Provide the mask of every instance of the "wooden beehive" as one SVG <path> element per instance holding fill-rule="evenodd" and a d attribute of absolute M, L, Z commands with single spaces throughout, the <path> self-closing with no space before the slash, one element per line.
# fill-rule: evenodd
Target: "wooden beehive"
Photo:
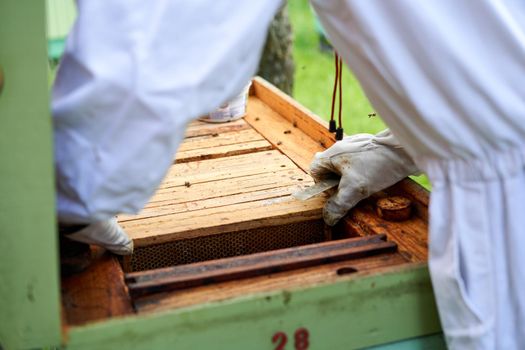
<path fill-rule="evenodd" d="M 331 282 L 359 273 L 370 273 L 386 267 L 402 266 L 425 261 L 427 257 L 427 219 L 428 193 L 412 181 L 407 179 L 361 203 L 334 230 L 328 230 L 322 220 L 322 210 L 326 197 L 322 195 L 303 201 L 292 198 L 292 192 L 314 184 L 307 170 L 314 154 L 332 145 L 335 141 L 322 121 L 263 80 L 256 78 L 252 84 L 246 118 L 225 124 L 192 123 L 164 181 L 142 212 L 135 216 L 123 215 L 118 220 L 135 242 L 135 252 L 132 257 L 119 262 L 106 254 L 87 272 L 63 280 L 63 302 L 67 324 L 75 325 L 116 316 L 178 308 L 196 304 L 235 298 L 242 295 Z M 374 205 L 376 198 L 400 194 L 413 202 L 412 218 L 399 222 L 386 221 L 377 215 Z"/>

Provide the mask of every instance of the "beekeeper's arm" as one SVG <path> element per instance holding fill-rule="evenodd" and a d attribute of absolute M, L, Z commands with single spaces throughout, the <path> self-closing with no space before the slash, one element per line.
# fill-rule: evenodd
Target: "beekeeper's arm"
<path fill-rule="evenodd" d="M 341 178 L 337 191 L 329 199 L 325 205 L 323 213 L 325 222 L 329 225 L 334 225 L 354 206 L 361 200 L 378 191 L 385 189 L 406 177 L 419 172 L 413 161 L 403 149 L 389 129 L 375 135 L 365 134 L 359 134 L 347 137 L 335 144 L 324 152 L 317 153 L 311 165 L 311 174 L 316 181 L 336 176 Z"/>
<path fill-rule="evenodd" d="M 232 0 L 180 1 L 166 0 L 144 1 L 116 0 L 102 2 L 85 0 L 78 0 L 78 19 L 69 36 L 54 88 L 52 104 L 54 123 L 58 218 L 60 222 L 71 224 L 89 224 L 106 222 L 119 213 L 134 213 L 140 210 L 154 192 L 169 167 L 189 121 L 212 110 L 239 92 L 255 72 L 269 25 L 281 0 L 236 1 Z"/>

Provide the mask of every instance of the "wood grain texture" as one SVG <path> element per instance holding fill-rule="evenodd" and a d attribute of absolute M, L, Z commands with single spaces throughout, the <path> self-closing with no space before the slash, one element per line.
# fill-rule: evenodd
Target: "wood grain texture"
<path fill-rule="evenodd" d="M 382 219 L 377 215 L 373 207 L 372 201 L 365 201 L 352 210 L 345 220 L 353 222 L 350 226 L 357 224 L 361 230 L 353 231 L 364 233 L 368 235 L 381 234 L 386 234 L 389 240 L 398 244 L 400 253 L 412 262 L 426 262 L 428 258 L 428 225 L 426 221 L 414 215 L 411 219 L 399 222 L 393 222 Z"/>
<path fill-rule="evenodd" d="M 257 174 L 243 177 L 233 181 L 229 179 L 193 184 L 189 186 L 180 186 L 161 189 L 151 198 L 149 204 L 137 215 L 129 216 L 118 216 L 121 222 L 136 220 L 157 216 L 215 208 L 228 206 L 234 204 L 245 203 L 288 196 L 294 192 L 314 183 L 300 169 L 271 172 L 264 176 Z"/>
<path fill-rule="evenodd" d="M 190 123 L 186 129 L 185 138 L 190 138 L 199 136 L 219 134 L 223 133 L 250 129 L 250 126 L 242 119 L 226 123 L 208 123 L 196 120 Z"/>
<path fill-rule="evenodd" d="M 256 174 L 262 174 L 279 170 L 297 169 L 296 165 L 287 157 L 277 150 L 271 150 L 240 155 L 185 163 L 179 163 L 172 165 L 159 188 L 163 188 L 177 186 L 184 186 L 188 183 L 193 184 L 218 180 L 229 179 L 234 179 Z"/>
<path fill-rule="evenodd" d="M 296 164 L 305 171 L 308 171 L 312 159 L 315 153 L 325 150 L 325 147 L 318 142 L 314 140 L 298 127 L 294 127 L 294 124 L 283 117 L 272 109 L 257 97 L 250 96 L 245 120 L 256 130 L 263 135 L 274 147 L 278 149 L 292 160 Z"/>
<path fill-rule="evenodd" d="M 133 240 L 136 246 L 141 246 L 160 243 L 178 239 L 184 239 L 207 235 L 251 229 L 267 226 L 276 226 L 296 222 L 312 220 L 321 218 L 325 197 L 319 197 L 313 198 L 307 201 L 298 201 L 289 195 L 281 198 L 269 199 L 236 204 L 216 208 L 212 208 L 189 212 L 178 213 L 123 222 L 122 226 Z"/>
<path fill-rule="evenodd" d="M 291 271 L 277 273 L 235 281 L 224 282 L 210 285 L 191 288 L 173 293 L 166 293 L 137 299 L 134 304 L 138 313 L 148 313 L 226 300 L 244 296 L 273 291 L 288 291 L 323 284 L 333 283 L 343 279 L 358 278 L 369 273 L 380 272 L 382 268 L 402 265 L 407 263 L 406 259 L 398 253 L 387 253 L 376 256 L 312 267 Z M 350 271 L 358 271 L 353 273 Z"/>
<path fill-rule="evenodd" d="M 428 209 L 430 198 L 430 193 L 424 188 L 411 179 L 409 178 L 405 178 L 390 188 L 383 190 L 390 195 L 397 195 L 404 196 L 410 199 L 413 203 L 413 208 L 416 215 L 426 222 L 428 222 Z"/>
<path fill-rule="evenodd" d="M 125 277 L 130 294 L 135 297 L 178 289 L 183 289 L 208 284 L 241 279 L 278 272 L 288 271 L 340 261 L 345 261 L 395 251 L 396 243 L 384 241 L 385 235 L 373 235 L 375 236 L 362 237 L 277 250 L 269 252 L 264 252 L 238 257 L 221 259 L 191 264 L 133 273 L 128 273 Z"/>
<path fill-rule="evenodd" d="M 127 315 L 133 313 L 131 301 L 124 281 L 124 277 L 122 269 L 115 256 L 103 251 L 101 248 L 93 248 L 93 255 L 96 257 L 94 263 L 84 272 L 62 279 L 61 287 L 62 291 L 62 302 L 64 315 L 68 326 L 79 325 L 100 320 L 107 318 Z"/>
<path fill-rule="evenodd" d="M 251 128 L 246 130 L 242 130 L 217 134 L 199 136 L 185 139 L 178 148 L 178 153 L 194 150 L 202 150 L 202 152 L 206 152 L 209 148 L 213 148 L 230 145 L 242 144 L 259 141 L 265 141 L 264 137 Z"/>
<path fill-rule="evenodd" d="M 176 156 L 176 162 L 181 163 L 224 157 L 250 153 L 267 150 L 271 150 L 273 148 L 271 144 L 265 140 L 258 140 L 256 141 L 251 141 L 243 143 L 227 144 L 226 145 L 212 146 L 205 148 L 187 150 L 178 152 Z"/>
<path fill-rule="evenodd" d="M 281 91 L 263 79 L 257 77 L 253 80 L 251 93 L 273 110 L 299 129 L 311 138 L 315 142 L 322 145 L 326 148 L 330 147 L 335 141 L 335 134 L 328 132 L 328 123 L 307 109 L 292 98 Z"/>

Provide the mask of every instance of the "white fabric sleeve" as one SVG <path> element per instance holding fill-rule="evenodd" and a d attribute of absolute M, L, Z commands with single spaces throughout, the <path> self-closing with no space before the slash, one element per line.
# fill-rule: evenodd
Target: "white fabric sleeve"
<path fill-rule="evenodd" d="M 57 194 L 59 220 L 65 222 L 93 222 L 105 220 L 119 213 L 134 213 L 141 209 L 161 181 L 183 137 L 186 125 L 191 120 L 210 111 L 237 94 L 255 73 L 269 24 L 280 4 L 280 0 L 259 0 L 247 2 L 230 0 L 182 1 L 167 0 L 141 1 L 124 0 L 98 1 L 79 0 L 77 20 L 68 39 L 65 53 L 61 62 L 53 91 L 52 109 L 54 121 Z"/>

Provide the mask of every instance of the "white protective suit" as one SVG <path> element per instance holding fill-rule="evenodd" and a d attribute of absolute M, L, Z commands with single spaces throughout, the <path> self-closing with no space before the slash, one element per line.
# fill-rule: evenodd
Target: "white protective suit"
<path fill-rule="evenodd" d="M 525 349 L 525 173 L 525 1 L 518 0 L 313 0 L 314 7 L 335 48 L 356 75 L 371 102 L 420 169 L 427 173 L 432 183 L 430 215 L 430 270 L 441 319 L 450 349 Z"/>
<path fill-rule="evenodd" d="M 188 122 L 211 111 L 240 92 L 255 73 L 269 25 L 280 4 L 279 0 L 236 1 L 232 0 L 154 0 L 150 1 L 128 0 L 94 1 L 90 0 L 78 0 L 78 18 L 69 36 L 54 87 L 52 108 L 54 119 L 58 218 L 63 223 L 91 223 L 105 221 L 120 213 L 134 213 L 140 210 L 154 192 L 171 164 Z"/>

